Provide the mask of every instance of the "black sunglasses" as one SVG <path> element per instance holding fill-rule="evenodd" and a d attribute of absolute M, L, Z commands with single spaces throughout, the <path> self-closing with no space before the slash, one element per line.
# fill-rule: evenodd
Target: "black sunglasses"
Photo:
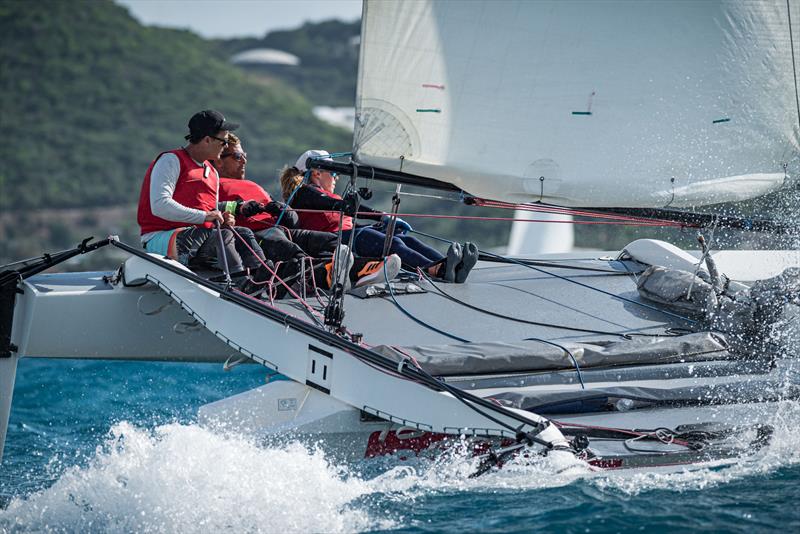
<path fill-rule="evenodd" d="M 246 152 L 230 152 L 232 153 L 223 154 L 220 159 L 223 159 L 229 157 L 233 158 L 237 161 L 241 161 L 247 158 L 247 156 Z"/>
<path fill-rule="evenodd" d="M 212 135 L 207 136 L 209 137 L 216 140 L 221 142 L 223 145 L 223 147 L 227 147 L 230 143 L 227 139 L 223 139 Z"/>

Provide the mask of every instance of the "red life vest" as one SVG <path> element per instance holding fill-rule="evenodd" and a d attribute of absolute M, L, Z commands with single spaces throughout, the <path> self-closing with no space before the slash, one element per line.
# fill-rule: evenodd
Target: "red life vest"
<path fill-rule="evenodd" d="M 143 235 L 151 232 L 168 230 L 190 226 L 188 223 L 166 220 L 156 216 L 152 212 L 150 202 L 150 195 L 151 173 L 156 162 L 164 154 L 171 153 L 176 155 L 180 163 L 180 173 L 172 196 L 173 200 L 186 207 L 206 211 L 217 209 L 217 192 L 219 180 L 218 173 L 208 162 L 198 165 L 183 148 L 161 153 L 150 165 L 145 175 L 140 194 L 137 217 Z M 212 225 L 209 221 L 195 226 L 205 226 L 209 229 Z"/>
<path fill-rule="evenodd" d="M 340 212 L 336 211 L 323 211 L 311 212 L 299 211 L 303 207 L 296 207 L 299 220 L 299 226 L 305 229 L 336 233 L 339 229 L 339 222 Z M 310 185 L 306 184 L 301 187 L 313 187 L 319 192 L 328 197 L 338 200 L 343 199 L 339 194 L 332 193 L 314 185 Z M 351 230 L 353 227 L 353 218 L 349 216 L 343 216 L 341 226 L 343 231 Z"/>
<path fill-rule="evenodd" d="M 219 189 L 219 198 L 220 202 L 231 201 L 245 201 L 254 200 L 261 203 L 267 203 L 271 202 L 271 197 L 261 186 L 252 181 L 240 179 L 220 178 Z M 250 217 L 236 216 L 236 224 L 257 231 L 273 227 L 277 219 L 275 216 L 267 213 L 263 213 Z"/>

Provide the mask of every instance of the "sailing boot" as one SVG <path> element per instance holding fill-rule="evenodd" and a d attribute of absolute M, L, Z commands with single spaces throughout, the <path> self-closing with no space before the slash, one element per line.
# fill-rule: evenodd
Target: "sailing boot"
<path fill-rule="evenodd" d="M 365 261 L 360 259 L 356 261 L 362 266 L 356 265 L 351 272 L 351 279 L 354 275 L 356 279 L 354 285 L 356 287 L 360 287 L 371 284 L 380 283 L 385 281 L 394 279 L 400 271 L 402 263 L 400 257 L 396 254 L 391 254 L 383 260 Z"/>
<path fill-rule="evenodd" d="M 455 282 L 455 277 L 456 269 L 463 259 L 463 252 L 460 244 L 453 242 L 448 249 L 446 257 L 429 265 L 424 269 L 427 274 L 433 277 L 450 282 Z"/>
<path fill-rule="evenodd" d="M 478 260 L 479 252 L 477 245 L 471 242 L 465 242 L 463 248 L 463 258 L 462 260 L 455 269 L 455 283 L 464 283 L 467 278 L 470 271 L 476 264 Z"/>
<path fill-rule="evenodd" d="M 271 261 L 267 260 L 266 265 L 259 265 L 259 267 L 248 276 L 245 276 L 239 287 L 240 291 L 252 296 L 258 297 L 266 286 L 266 281 L 270 279 L 274 270 L 274 266 Z"/>
<path fill-rule="evenodd" d="M 347 245 L 339 245 L 334 254 L 333 259 L 324 266 L 326 277 L 327 288 L 331 289 L 337 283 L 342 285 L 345 291 L 349 290 L 351 286 L 350 282 L 349 273 L 353 266 L 354 262 L 354 258 Z M 338 276 L 334 281 L 334 274 Z"/>
<path fill-rule="evenodd" d="M 463 250 L 460 244 L 456 242 L 452 242 L 448 249 L 444 267 L 443 276 L 440 275 L 443 279 L 449 282 L 455 282 L 456 274 L 456 270 L 459 264 L 461 264 L 463 259 Z"/>

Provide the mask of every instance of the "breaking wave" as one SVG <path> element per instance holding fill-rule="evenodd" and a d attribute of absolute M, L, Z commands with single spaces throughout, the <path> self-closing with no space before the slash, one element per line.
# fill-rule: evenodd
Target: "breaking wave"
<path fill-rule="evenodd" d="M 769 445 L 757 453 L 740 458 L 735 462 L 722 463 L 697 470 L 688 470 L 667 474 L 648 472 L 639 472 L 626 475 L 599 477 L 592 482 L 602 489 L 615 490 L 627 495 L 637 495 L 651 490 L 691 491 L 702 490 L 754 476 L 766 476 L 780 469 L 800 464 L 800 450 L 797 446 L 797 437 L 800 430 L 800 403 L 787 401 L 779 404 L 769 422 L 775 430 Z"/>
<path fill-rule="evenodd" d="M 770 444 L 754 454 L 736 459 L 710 463 L 669 473 L 631 470 L 611 471 L 596 471 L 569 455 L 510 461 L 500 470 L 490 472 L 478 478 L 468 478 L 478 463 L 474 460 L 450 458 L 428 466 L 423 470 L 408 466 L 395 467 L 377 478 L 383 491 L 408 492 L 425 490 L 436 491 L 474 491 L 531 490 L 566 486 L 577 482 L 590 484 L 599 489 L 629 495 L 636 495 L 653 490 L 666 490 L 679 492 L 701 490 L 753 476 L 764 476 L 786 467 L 800 465 L 800 450 L 797 446 L 797 436 L 800 429 L 800 402 L 788 401 L 778 404 L 768 423 L 775 428 Z"/>
<path fill-rule="evenodd" d="M 564 487 L 584 499 L 626 498 L 656 491 L 682 493 L 703 490 L 754 477 L 761 477 L 800 463 L 796 435 L 800 427 L 800 403 L 784 402 L 777 407 L 770 422 L 776 428 L 770 445 L 753 455 L 731 462 L 671 473 L 633 472 L 596 472 L 567 454 L 510 462 L 501 470 L 490 472 L 478 478 L 469 478 L 478 461 L 453 452 L 436 460 L 416 459 L 399 464 L 387 458 L 337 465 L 321 449 L 296 442 L 266 448 L 246 437 L 219 433 L 197 425 L 168 424 L 149 431 L 124 422 L 116 425 L 86 465 L 67 468 L 52 486 L 23 498 L 14 498 L 0 514 L 0 531 L 204 532 L 208 531 L 267 532 L 347 532 L 412 527 L 416 522 L 410 510 L 421 500 L 468 494 L 501 494 L 510 495 Z"/>
<path fill-rule="evenodd" d="M 0 528 L 23 531 L 188 532 L 236 531 L 346 532 L 391 527 L 394 523 L 381 517 L 372 517 L 369 511 L 348 505 L 373 489 L 367 483 L 330 464 L 322 453 L 296 443 L 280 448 L 263 449 L 247 438 L 216 434 L 199 426 L 174 424 L 160 426 L 152 432 L 121 422 L 110 430 L 108 439 L 86 466 L 68 468 L 52 486 L 25 499 L 14 499 L 0 515 Z"/>

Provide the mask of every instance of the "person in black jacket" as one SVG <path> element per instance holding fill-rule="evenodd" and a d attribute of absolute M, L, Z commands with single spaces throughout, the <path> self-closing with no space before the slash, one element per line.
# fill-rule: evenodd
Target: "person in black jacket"
<path fill-rule="evenodd" d="M 330 159 L 327 152 L 320 150 L 309 150 L 300 156 L 294 166 L 283 170 L 280 181 L 284 199 L 298 214 L 300 227 L 315 231 L 338 232 L 341 228 L 343 242 L 348 242 L 351 232 L 355 232 L 353 243 L 354 253 L 359 256 L 377 257 L 383 253 L 389 216 L 363 204 L 359 205 L 358 217 L 376 221 L 372 226 L 356 226 L 352 217 L 342 214 L 348 209 L 347 202 L 334 192 L 336 181 L 336 174 L 316 168 L 308 172 L 309 180 L 304 182 L 308 160 L 312 158 Z M 407 233 L 412 230 L 410 225 L 397 217 L 389 251 L 398 255 L 406 269 L 414 270 L 421 268 L 431 275 L 452 282 L 463 283 L 477 261 L 478 249 L 474 243 L 468 242 L 463 245 L 456 243 L 451 243 L 446 256 Z"/>

